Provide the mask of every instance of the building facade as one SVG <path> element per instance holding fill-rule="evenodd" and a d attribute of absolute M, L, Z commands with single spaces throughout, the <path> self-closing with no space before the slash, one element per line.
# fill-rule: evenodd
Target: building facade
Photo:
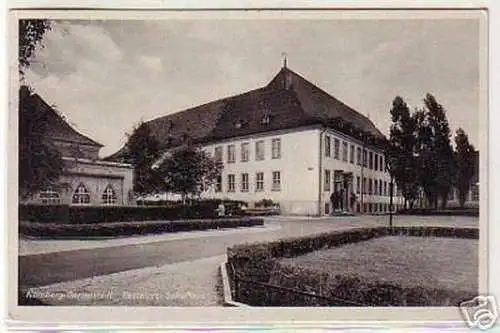
<path fill-rule="evenodd" d="M 374 148 L 366 148 L 362 143 L 339 132 L 314 126 L 266 133 L 258 135 L 234 138 L 204 146 L 205 151 L 224 164 L 223 172 L 215 185 L 203 192 L 202 197 L 206 198 L 233 199 L 248 202 L 251 206 L 262 199 L 270 199 L 279 204 L 282 213 L 295 215 L 328 215 L 337 210 L 360 213 L 380 213 L 389 211 L 390 195 L 389 190 L 390 178 L 386 171 L 383 152 Z M 331 200 L 335 192 L 339 197 L 337 207 Z M 401 200 L 395 193 L 394 205 L 401 205 Z"/>
<path fill-rule="evenodd" d="M 389 211 L 389 176 L 385 169 L 384 150 L 385 137 L 369 119 L 319 88 L 308 80 L 284 66 L 266 86 L 233 97 L 225 98 L 149 121 L 148 125 L 164 150 L 188 144 L 200 146 L 213 157 L 223 162 L 223 171 L 215 185 L 204 190 L 202 198 L 213 198 L 243 200 L 251 206 L 264 198 L 279 203 L 282 214 L 312 215 L 323 215 L 338 211 L 376 213 Z M 124 149 L 107 158 L 111 161 L 122 161 Z M 166 195 L 163 199 L 175 199 L 173 195 Z M 396 197 L 394 204 L 399 205 L 402 201 Z"/>
<path fill-rule="evenodd" d="M 99 143 L 76 131 L 50 106 L 38 94 L 31 94 L 26 87 L 22 87 L 20 97 L 21 107 L 25 108 L 33 117 L 37 117 L 36 121 L 43 122 L 48 125 L 46 135 L 47 143 L 55 146 L 62 156 L 64 166 L 62 174 L 54 186 L 48 186 L 28 199 L 24 200 L 25 203 L 46 204 L 89 205 L 95 206 L 104 205 L 131 205 L 135 204 L 132 191 L 133 187 L 133 167 L 129 164 L 99 160 L 99 151 L 103 146 Z"/>

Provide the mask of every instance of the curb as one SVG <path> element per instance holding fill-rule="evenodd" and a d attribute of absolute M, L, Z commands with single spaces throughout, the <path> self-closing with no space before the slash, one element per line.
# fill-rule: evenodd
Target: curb
<path fill-rule="evenodd" d="M 251 307 L 249 305 L 235 301 L 234 301 L 232 297 L 232 293 L 229 281 L 228 272 L 227 274 L 226 263 L 228 262 L 223 262 L 220 266 L 220 272 L 222 277 L 223 289 L 224 305 L 226 306 L 237 307 Z"/>

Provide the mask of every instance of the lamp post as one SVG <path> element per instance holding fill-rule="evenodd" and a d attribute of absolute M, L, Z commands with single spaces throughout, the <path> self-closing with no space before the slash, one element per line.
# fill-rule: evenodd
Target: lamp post
<path fill-rule="evenodd" d="M 392 228 L 393 224 L 393 208 L 394 186 L 394 178 L 393 174 L 394 162 L 394 157 L 390 154 L 386 154 L 385 158 L 386 164 L 386 169 L 388 172 L 390 176 L 389 191 L 390 196 L 389 211 L 389 227 Z"/>

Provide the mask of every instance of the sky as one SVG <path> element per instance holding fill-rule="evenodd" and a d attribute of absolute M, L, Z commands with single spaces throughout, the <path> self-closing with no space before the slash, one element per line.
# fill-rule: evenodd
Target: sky
<path fill-rule="evenodd" d="M 38 94 L 65 116 L 74 128 L 106 146 L 101 151 L 101 157 L 114 153 L 126 142 L 126 135 L 140 122 L 264 86 L 275 76 L 282 66 L 283 51 L 287 54 L 288 67 L 372 120 L 381 131 L 388 136 L 390 125 L 389 112 L 393 98 L 400 95 L 412 108 L 421 107 L 426 93 L 432 93 L 445 108 L 452 132 L 462 126 L 475 146 L 479 145 L 479 20 L 473 19 L 305 20 L 274 19 L 270 20 L 199 20 L 90 20 L 56 21 L 43 40 L 44 47 L 36 50 L 33 63 L 26 74 L 26 80 Z"/>

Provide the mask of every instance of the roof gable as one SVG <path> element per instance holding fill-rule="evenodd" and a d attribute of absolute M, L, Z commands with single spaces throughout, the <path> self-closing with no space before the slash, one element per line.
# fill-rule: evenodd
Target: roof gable
<path fill-rule="evenodd" d="M 86 145 L 98 147 L 103 147 L 103 145 L 78 132 L 74 129 L 50 106 L 37 94 L 32 94 L 32 95 L 21 97 L 20 103 L 26 103 L 34 114 L 38 119 L 38 121 L 42 121 L 47 123 L 47 136 L 54 140 L 57 140 Z"/>

